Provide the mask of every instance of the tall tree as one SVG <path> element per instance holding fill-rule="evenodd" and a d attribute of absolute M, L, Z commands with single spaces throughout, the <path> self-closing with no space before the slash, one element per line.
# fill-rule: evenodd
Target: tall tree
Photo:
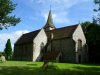
<path fill-rule="evenodd" d="M 4 52 L 7 60 L 11 59 L 12 53 L 12 49 L 10 39 L 8 39 L 6 45 Z"/>
<path fill-rule="evenodd" d="M 96 24 L 89 22 L 85 22 L 81 24 L 83 25 L 82 26 L 84 33 L 85 34 L 88 46 L 89 51 L 88 49 L 89 52 L 89 56 L 90 62 L 99 63 L 100 63 L 100 60 L 96 59 L 99 58 L 100 58 L 100 26 Z"/>
<path fill-rule="evenodd" d="M 13 16 L 8 15 L 11 13 L 13 13 L 11 12 L 15 9 L 16 5 L 17 4 L 12 4 L 14 3 L 10 0 L 0 0 L 0 30 L 4 28 L 6 28 L 6 29 L 10 26 L 14 26 L 18 23 L 20 22 L 20 18 L 16 18 L 15 15 Z"/>
<path fill-rule="evenodd" d="M 89 44 L 96 45 L 97 43 L 100 44 L 100 26 L 97 25 L 93 23 L 89 22 L 85 22 L 81 24 L 85 35 L 87 40 L 88 45 Z"/>

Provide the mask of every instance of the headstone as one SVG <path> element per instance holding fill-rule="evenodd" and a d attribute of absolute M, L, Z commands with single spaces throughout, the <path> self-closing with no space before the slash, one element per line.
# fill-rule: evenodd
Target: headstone
<path fill-rule="evenodd" d="M 6 62 L 5 56 L 2 55 L 1 57 L 1 61 L 4 62 Z"/>

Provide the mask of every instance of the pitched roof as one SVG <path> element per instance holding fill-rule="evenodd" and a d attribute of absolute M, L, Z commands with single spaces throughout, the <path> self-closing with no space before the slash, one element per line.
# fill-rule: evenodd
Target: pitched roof
<path fill-rule="evenodd" d="M 41 30 L 38 30 L 28 33 L 22 35 L 15 44 L 16 45 L 22 44 L 31 43 L 33 42 L 33 40 L 39 32 Z"/>
<path fill-rule="evenodd" d="M 53 23 L 51 11 L 50 9 L 47 21 L 45 27 L 44 25 L 44 29 L 47 28 L 51 27 L 54 28 L 55 28 L 54 24 Z"/>
<path fill-rule="evenodd" d="M 46 33 L 49 39 L 51 36 L 52 33 L 53 35 L 53 39 L 59 39 L 67 37 L 72 37 L 72 35 L 77 27 L 78 25 L 79 24 L 75 25 L 74 25 L 60 28 L 52 30 L 51 30 L 47 32 Z"/>
<path fill-rule="evenodd" d="M 53 41 L 55 39 L 59 39 L 67 37 L 71 37 L 76 28 L 77 28 L 78 24 L 76 25 L 74 25 L 60 28 L 48 31 L 46 31 L 47 36 L 50 40 L 51 34 L 52 32 L 53 35 Z M 16 45 L 24 44 L 28 43 L 32 43 L 33 41 L 33 40 L 39 32 L 41 30 L 37 30 L 32 32 L 24 34 L 23 34 L 15 44 Z"/>

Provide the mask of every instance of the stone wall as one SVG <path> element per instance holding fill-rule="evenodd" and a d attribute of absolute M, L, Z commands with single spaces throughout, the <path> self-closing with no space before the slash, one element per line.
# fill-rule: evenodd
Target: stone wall
<path fill-rule="evenodd" d="M 76 56 L 76 63 L 79 63 L 80 60 L 80 63 L 86 63 L 84 62 L 88 61 L 88 51 L 86 41 L 86 39 L 83 32 L 81 25 L 78 25 L 78 26 L 74 33 L 73 34 L 73 39 L 76 43 L 76 50 L 75 48 Z M 82 48 L 80 52 L 78 49 L 78 40 L 81 40 L 82 42 Z M 79 56 L 80 56 L 80 57 L 79 58 Z"/>
<path fill-rule="evenodd" d="M 74 41 L 70 38 L 62 38 L 64 39 L 54 40 L 52 41 L 51 48 L 53 50 L 60 50 L 61 51 L 61 55 L 59 59 L 60 62 L 75 62 L 75 45 Z M 49 47 L 50 47 L 50 46 L 49 45 Z M 49 50 L 50 50 L 50 49 L 49 48 Z"/>
<path fill-rule="evenodd" d="M 31 60 L 32 62 L 32 57 L 33 53 L 32 55 L 33 49 L 33 45 L 31 44 L 24 44 L 22 45 L 15 45 L 14 50 L 14 59 L 17 60 Z"/>
<path fill-rule="evenodd" d="M 34 49 L 33 54 L 33 61 L 40 61 L 42 56 L 42 55 L 41 51 L 43 47 L 40 46 L 44 46 L 44 48 L 47 42 L 47 37 L 45 32 L 44 29 L 41 29 L 41 30 L 38 34 L 33 41 L 33 49 L 34 47 L 33 51 Z"/>

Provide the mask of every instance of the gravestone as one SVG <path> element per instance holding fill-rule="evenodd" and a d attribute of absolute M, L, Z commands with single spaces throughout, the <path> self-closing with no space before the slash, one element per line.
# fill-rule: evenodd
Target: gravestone
<path fill-rule="evenodd" d="M 0 59 L 2 63 L 3 62 L 6 62 L 5 56 L 1 55 Z"/>

